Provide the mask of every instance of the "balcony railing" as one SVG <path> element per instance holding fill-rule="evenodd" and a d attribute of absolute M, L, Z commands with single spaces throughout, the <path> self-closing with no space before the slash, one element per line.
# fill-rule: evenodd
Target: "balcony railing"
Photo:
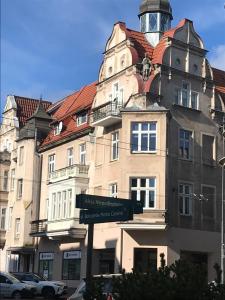
<path fill-rule="evenodd" d="M 49 182 L 56 182 L 60 180 L 64 180 L 68 179 L 72 177 L 87 177 L 88 173 L 89 166 L 85 165 L 80 165 L 76 164 L 76 165 L 69 166 L 65 168 L 60 169 L 50 173 L 49 176 Z"/>
<path fill-rule="evenodd" d="M 46 234 L 47 230 L 47 219 L 42 219 L 44 220 L 36 220 L 31 222 L 31 230 L 30 235 L 33 236 L 42 236 Z"/>
<path fill-rule="evenodd" d="M 91 117 L 91 124 L 94 126 L 109 126 L 114 124 L 120 121 L 121 119 L 121 117 L 120 110 L 122 106 L 118 104 L 118 101 L 114 101 L 112 102 L 108 102 L 94 109 Z"/>

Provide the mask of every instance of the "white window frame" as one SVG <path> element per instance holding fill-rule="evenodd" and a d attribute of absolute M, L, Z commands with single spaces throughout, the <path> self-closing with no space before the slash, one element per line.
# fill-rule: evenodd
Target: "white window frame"
<path fill-rule="evenodd" d="M 10 230 L 12 226 L 12 219 L 13 207 L 9 207 L 8 216 L 8 230 Z"/>
<path fill-rule="evenodd" d="M 7 211 L 7 207 L 1 207 L 0 216 L 0 229 L 2 230 L 6 230 L 6 221 Z M 4 214 L 3 212 L 4 210 Z"/>
<path fill-rule="evenodd" d="M 9 179 L 9 170 L 4 170 L 3 177 L 3 191 L 8 191 Z"/>
<path fill-rule="evenodd" d="M 86 163 L 86 143 L 83 143 L 79 145 L 79 160 L 81 165 L 85 165 Z"/>
<path fill-rule="evenodd" d="M 21 177 L 19 180 L 18 178 L 17 189 L 17 197 L 18 199 L 22 198 L 23 190 L 23 180 Z"/>
<path fill-rule="evenodd" d="M 119 159 L 119 131 L 115 131 L 117 132 L 113 132 L 111 136 L 111 160 L 114 161 Z M 114 155 L 115 153 L 115 157 Z"/>
<path fill-rule="evenodd" d="M 20 235 L 21 220 L 20 218 L 16 218 L 15 221 L 15 238 L 18 239 L 19 239 Z"/>
<path fill-rule="evenodd" d="M 141 191 L 145 191 L 145 197 L 144 210 L 152 210 L 156 209 L 157 185 L 157 181 L 156 177 L 152 176 L 150 177 L 131 177 L 130 180 L 130 190 L 132 194 L 132 191 L 136 191 L 137 193 L 137 199 L 135 200 L 140 201 L 141 199 Z M 149 206 L 149 192 L 154 192 L 154 206 L 152 207 Z M 137 180 L 137 187 L 133 187 L 132 184 L 132 180 L 136 180 L 135 179 Z M 141 187 L 141 180 L 146 180 L 146 185 L 145 187 Z M 154 187 L 150 187 L 150 180 L 154 179 Z"/>
<path fill-rule="evenodd" d="M 12 169 L 11 172 L 11 180 L 10 187 L 11 191 L 14 191 L 15 189 L 15 169 Z"/>
<path fill-rule="evenodd" d="M 55 171 L 55 167 L 56 155 L 54 154 L 50 154 L 48 157 L 48 172 L 49 174 L 54 172 Z"/>
<path fill-rule="evenodd" d="M 68 197 L 67 208 L 67 217 L 70 218 L 71 218 L 72 212 L 72 189 L 69 189 L 67 192 Z"/>
<path fill-rule="evenodd" d="M 182 87 L 175 87 L 175 97 L 176 99 L 175 104 L 188 108 L 195 109 L 195 110 L 199 110 L 199 92 L 195 91 L 191 89 L 191 83 L 186 81 L 182 81 Z M 183 95 L 186 91 L 187 95 L 187 105 L 184 105 L 184 99 Z M 194 107 L 193 108 L 192 96 L 195 95 L 196 97 L 196 99 Z M 186 90 L 184 87 L 184 85 L 187 85 L 188 87 Z"/>
<path fill-rule="evenodd" d="M 56 220 L 57 212 L 57 195 L 56 193 L 52 193 L 52 202 L 51 200 L 52 204 L 52 211 L 51 218 L 52 220 Z"/>
<path fill-rule="evenodd" d="M 156 153 L 157 151 L 157 122 L 155 121 L 149 121 L 147 122 L 131 122 L 131 153 Z M 148 150 L 147 151 L 141 150 L 142 144 L 142 136 L 144 135 L 148 135 L 147 141 L 148 145 L 147 146 Z M 138 137 L 138 150 L 133 150 L 132 139 L 133 141 L 133 135 L 137 135 Z M 155 135 L 155 148 L 154 150 L 150 150 L 150 137 L 151 135 Z M 148 129 L 146 130 L 142 130 L 142 126 L 143 124 L 147 124 L 148 125 Z M 138 125 L 138 129 L 137 130 L 133 130 L 132 128 L 133 124 L 137 124 Z M 155 130 L 151 130 L 150 127 L 153 124 L 155 124 L 156 128 Z"/>
<path fill-rule="evenodd" d="M 193 202 L 192 204 L 193 198 L 193 184 L 189 182 L 179 182 L 178 185 L 178 192 L 179 214 L 182 216 L 192 216 L 192 210 Z M 187 207 L 186 202 L 188 199 L 189 207 L 189 211 L 186 210 Z M 187 194 L 185 191 L 186 187 L 190 188 L 189 189 L 189 193 Z M 182 191 L 181 193 L 180 188 L 182 185 Z M 182 199 L 182 208 L 181 205 L 181 197 Z"/>
<path fill-rule="evenodd" d="M 61 191 L 58 191 L 57 194 L 57 214 L 56 219 L 61 219 L 62 207 L 62 195 Z"/>
<path fill-rule="evenodd" d="M 118 196 L 118 187 L 117 183 L 111 183 L 109 186 L 109 196 L 115 198 L 119 197 Z"/>
<path fill-rule="evenodd" d="M 184 128 L 179 128 L 178 135 L 178 150 L 179 158 L 185 160 L 191 161 L 193 157 L 193 148 L 194 132 L 192 130 Z M 183 155 L 181 155 L 181 150 L 180 152 L 181 146 L 181 142 L 182 140 L 183 148 L 184 149 L 185 149 L 186 143 L 188 140 L 189 150 L 189 156 L 187 157 L 185 157 L 184 152 L 183 150 Z M 188 132 L 190 133 L 189 138 L 189 140 L 180 137 L 181 131 L 184 131 L 184 133 Z"/>
<path fill-rule="evenodd" d="M 76 119 L 77 121 L 77 125 L 78 127 L 82 125 L 87 123 L 88 119 L 88 114 L 85 110 L 85 112 L 83 112 L 77 115 Z"/>
<path fill-rule="evenodd" d="M 67 192 L 68 191 L 64 190 L 62 192 L 62 218 L 65 219 L 67 218 Z"/>
<path fill-rule="evenodd" d="M 22 165 L 24 162 L 24 150 L 25 152 L 24 146 L 20 146 L 22 147 L 19 147 L 19 165 Z"/>
<path fill-rule="evenodd" d="M 72 166 L 74 163 L 74 152 L 73 154 L 74 150 L 73 147 L 71 147 L 67 149 L 67 164 L 68 166 Z"/>

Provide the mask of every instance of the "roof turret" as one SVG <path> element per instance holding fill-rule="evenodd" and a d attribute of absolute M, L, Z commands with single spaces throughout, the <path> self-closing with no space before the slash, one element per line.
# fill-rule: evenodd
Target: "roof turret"
<path fill-rule="evenodd" d="M 172 18 L 172 9 L 169 0 L 142 0 L 142 2 L 140 6 L 140 14 L 138 15 L 141 15 L 147 12 L 162 12 L 167 14 L 171 16 L 171 20 Z"/>

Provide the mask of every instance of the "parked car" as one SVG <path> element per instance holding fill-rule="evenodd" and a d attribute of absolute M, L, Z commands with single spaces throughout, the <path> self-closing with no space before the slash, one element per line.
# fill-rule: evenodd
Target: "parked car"
<path fill-rule="evenodd" d="M 30 284 L 23 283 L 11 274 L 4 272 L 0 272 L 0 300 L 4 297 L 12 298 L 14 299 L 29 298 L 33 298 L 33 297 L 36 293 L 36 289 L 34 285 Z"/>
<path fill-rule="evenodd" d="M 30 283 L 36 287 L 36 295 L 42 296 L 47 299 L 50 299 L 55 297 L 56 296 L 61 296 L 61 295 L 66 293 L 67 291 L 67 287 L 63 282 L 59 281 L 50 281 L 37 274 L 32 273 L 16 272 L 18 273 L 13 273 L 14 276 L 21 281 L 25 283 Z"/>
<path fill-rule="evenodd" d="M 102 290 L 103 294 L 107 296 L 107 299 L 111 299 L 113 300 L 112 294 L 112 290 L 113 286 L 112 285 L 112 281 L 113 277 L 121 276 L 121 274 L 107 274 L 105 275 L 97 275 L 93 277 L 93 280 L 98 281 L 98 280 L 103 283 Z M 66 300 L 84 300 L 84 298 L 83 296 L 86 290 L 86 279 L 82 279 L 79 284 L 74 294 L 73 294 Z"/>

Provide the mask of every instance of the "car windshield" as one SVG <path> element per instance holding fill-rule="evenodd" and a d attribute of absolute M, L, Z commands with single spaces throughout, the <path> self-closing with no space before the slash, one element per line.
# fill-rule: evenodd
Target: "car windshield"
<path fill-rule="evenodd" d="M 19 280 L 15 277 L 10 274 L 7 274 L 7 278 L 14 283 L 18 283 L 22 281 Z"/>

